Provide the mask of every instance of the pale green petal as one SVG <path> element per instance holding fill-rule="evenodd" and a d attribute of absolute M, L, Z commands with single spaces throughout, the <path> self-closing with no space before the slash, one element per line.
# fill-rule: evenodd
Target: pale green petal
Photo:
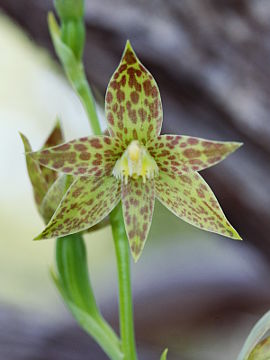
<path fill-rule="evenodd" d="M 70 187 L 61 202 L 55 213 L 45 229 L 35 239 L 37 240 L 63 236 L 85 230 L 96 224 L 105 218 L 117 204 L 120 199 L 120 183 L 112 176 L 99 178 L 93 177 L 78 177 Z"/>
<path fill-rule="evenodd" d="M 154 192 L 154 180 L 148 180 L 144 184 L 141 177 L 137 179 L 129 178 L 128 184 L 122 183 L 122 200 L 123 214 L 126 231 L 130 244 L 131 251 L 134 259 L 136 262 L 138 260 L 142 252 L 151 225 L 154 206 L 155 195 Z"/>
<path fill-rule="evenodd" d="M 269 311 L 265 314 L 264 314 L 254 326 L 251 331 L 246 340 L 237 358 L 237 360 L 254 360 L 258 358 L 255 357 L 251 357 L 250 359 L 251 354 L 256 356 L 256 353 L 259 349 L 261 345 L 264 345 L 260 341 L 263 339 L 266 334 L 270 329 L 270 311 Z M 268 358 L 260 358 L 258 359 L 262 360 L 268 360 Z M 268 348 L 269 344 L 269 340 L 267 340 L 267 343 L 266 345 Z M 259 347 L 255 346 L 260 343 Z"/>
<path fill-rule="evenodd" d="M 218 202 L 209 186 L 197 172 L 190 172 L 183 175 L 167 174 L 160 170 L 159 177 L 155 179 L 155 185 L 156 197 L 171 211 L 177 216 L 189 223 L 201 229 L 220 234 L 221 235 L 236 239 L 241 239 L 237 232 L 230 224 L 226 218 Z"/>
<path fill-rule="evenodd" d="M 108 126 L 111 136 L 120 138 L 127 145 L 133 140 L 141 140 L 144 145 L 148 139 L 155 138 L 160 132 L 162 121 L 162 106 L 158 87 L 153 77 L 140 62 L 131 46 L 128 40 L 121 61 L 110 81 L 107 90 L 105 100 L 105 109 Z"/>
<path fill-rule="evenodd" d="M 165 172 L 180 173 L 185 172 L 190 170 L 199 171 L 212 166 L 223 160 L 229 155 L 239 148 L 243 144 L 238 142 L 231 142 L 213 141 L 195 137 L 175 135 L 162 135 L 154 139 L 148 147 L 148 150 L 155 159 L 159 168 Z"/>
<path fill-rule="evenodd" d="M 67 190 L 68 175 L 61 175 L 63 176 L 59 176 L 51 186 L 43 199 L 43 200 L 40 207 L 40 212 L 46 223 L 50 220 L 61 201 L 64 195 Z"/>
<path fill-rule="evenodd" d="M 102 136 L 97 136 L 85 137 L 65 143 L 55 147 L 28 154 L 31 158 L 37 161 L 42 165 L 54 170 L 76 176 L 87 176 L 87 175 L 99 177 L 111 174 L 114 165 L 117 159 L 121 156 L 123 149 L 118 139 L 114 139 L 110 137 L 100 135 Z"/>
<path fill-rule="evenodd" d="M 267 338 L 263 340 L 258 344 L 256 346 L 253 350 L 248 358 L 248 360 L 269 360 L 270 358 L 270 337 L 267 337 Z"/>
<path fill-rule="evenodd" d="M 44 178 L 39 166 L 32 158 L 27 156 L 26 159 L 27 168 L 29 177 L 32 184 L 34 195 L 35 201 L 38 207 L 39 208 L 44 197 L 48 189 L 48 186 Z M 31 146 L 27 138 L 21 132 L 20 135 L 24 145 L 24 149 L 26 153 L 32 151 Z"/>

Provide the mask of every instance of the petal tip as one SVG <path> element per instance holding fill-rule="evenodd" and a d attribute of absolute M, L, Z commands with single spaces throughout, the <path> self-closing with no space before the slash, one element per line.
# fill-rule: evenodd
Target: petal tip
<path fill-rule="evenodd" d="M 33 238 L 33 241 L 38 241 L 43 239 L 45 238 L 41 235 L 44 233 L 40 233 L 40 234 Z"/>
<path fill-rule="evenodd" d="M 25 152 L 25 154 L 32 151 L 29 141 L 25 135 L 23 133 L 19 132 L 20 137 L 23 143 L 24 148 Z"/>
<path fill-rule="evenodd" d="M 243 240 L 242 238 L 235 229 L 231 226 L 228 228 L 229 234 L 228 232 L 228 237 L 234 240 Z"/>
<path fill-rule="evenodd" d="M 131 253 L 135 264 L 137 263 L 141 256 L 143 251 L 144 246 L 144 242 L 141 242 L 141 240 L 137 239 L 130 241 L 130 238 L 129 241 L 131 245 Z M 136 244 L 135 246 L 133 245 Z"/>
<path fill-rule="evenodd" d="M 129 39 L 126 41 L 125 49 L 124 50 L 124 54 L 128 51 L 132 52 L 136 57 L 136 54 L 133 48 Z"/>
<path fill-rule="evenodd" d="M 234 142 L 234 149 L 236 150 L 244 145 L 244 143 L 242 142 Z"/>
<path fill-rule="evenodd" d="M 141 254 L 142 253 L 136 254 L 132 252 L 132 256 L 135 264 L 137 263 L 140 258 Z"/>
<path fill-rule="evenodd" d="M 233 239 L 242 241 L 243 239 L 235 230 L 235 233 Z"/>

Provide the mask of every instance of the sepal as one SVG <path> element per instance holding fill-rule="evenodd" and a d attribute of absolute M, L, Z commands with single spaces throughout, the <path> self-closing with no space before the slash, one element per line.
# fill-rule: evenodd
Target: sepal
<path fill-rule="evenodd" d="M 269 359 L 270 353 L 270 341 L 269 337 L 263 340 L 262 340 L 265 335 L 270 329 L 270 311 L 268 311 L 255 325 L 248 336 L 237 359 L 238 360 L 265 360 Z"/>
<path fill-rule="evenodd" d="M 40 167 L 37 162 L 33 159 L 27 156 L 26 159 L 26 163 L 27 167 L 28 175 L 30 179 L 33 189 L 34 196 L 36 204 L 38 208 L 38 210 L 40 210 L 40 206 L 45 195 L 48 189 L 48 185 L 45 180 L 41 171 Z M 22 140 L 24 147 L 25 154 L 26 153 L 33 151 L 32 150 L 30 143 L 26 136 L 21 133 L 20 132 L 20 136 Z"/>

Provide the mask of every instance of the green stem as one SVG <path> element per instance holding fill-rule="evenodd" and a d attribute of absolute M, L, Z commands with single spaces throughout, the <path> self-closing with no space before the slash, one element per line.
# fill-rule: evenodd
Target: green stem
<path fill-rule="evenodd" d="M 90 124 L 95 135 L 99 135 L 102 133 L 97 114 L 96 107 L 91 89 L 88 84 L 85 74 L 84 69 L 82 69 L 82 81 L 81 81 L 76 88 L 77 93 L 79 96 L 86 110 Z"/>
<path fill-rule="evenodd" d="M 111 212 L 110 219 L 111 222 L 116 254 L 118 271 L 119 293 L 120 328 L 122 343 L 122 350 L 125 355 L 126 360 L 137 360 L 135 341 L 134 333 L 133 316 L 132 296 L 130 274 L 130 260 L 128 239 L 127 238 L 123 221 L 121 203 Z"/>
<path fill-rule="evenodd" d="M 130 275 L 130 270 L 129 247 L 123 220 L 121 205 L 118 205 L 111 213 L 110 218 L 115 246 L 118 271 L 119 293 L 119 306 L 120 328 L 122 343 L 122 350 L 125 355 L 125 359 L 132 360 L 137 359 L 136 352 L 134 332 L 134 328 L 132 299 Z M 91 90 L 84 75 L 79 83 L 80 85 L 73 86 L 77 91 L 87 111 L 88 117 L 93 131 L 96 135 L 101 134 L 101 129 L 98 120 Z M 93 116 L 93 112 L 95 112 L 95 116 Z"/>

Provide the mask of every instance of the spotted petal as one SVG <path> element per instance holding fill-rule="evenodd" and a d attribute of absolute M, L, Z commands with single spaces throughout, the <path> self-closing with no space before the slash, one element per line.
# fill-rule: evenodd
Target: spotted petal
<path fill-rule="evenodd" d="M 212 166 L 223 160 L 229 155 L 239 148 L 243 144 L 238 142 L 230 142 L 212 141 L 200 138 L 194 137 L 175 135 L 161 135 L 151 142 L 148 148 L 149 151 L 155 159 L 159 168 L 165 172 L 180 173 L 192 170 L 199 171 Z"/>
<path fill-rule="evenodd" d="M 44 149 L 58 145 L 64 142 L 64 139 L 63 134 L 59 120 L 57 118 L 57 120 L 53 129 L 46 140 L 44 145 L 43 148 Z M 44 178 L 49 187 L 54 183 L 58 176 L 57 172 L 46 167 L 42 166 L 40 166 L 41 171 Z"/>
<path fill-rule="evenodd" d="M 130 244 L 132 254 L 136 262 L 139 258 L 142 251 L 151 225 L 154 206 L 154 180 L 150 180 L 143 184 L 142 178 L 134 179 L 131 178 L 126 185 L 123 181 L 122 188 L 122 201 L 123 213 L 126 231 Z"/>
<path fill-rule="evenodd" d="M 34 195 L 35 201 L 38 207 L 39 208 L 44 197 L 48 189 L 48 186 L 44 178 L 39 166 L 31 157 L 27 157 L 26 160 L 27 168 L 29 177 L 32 184 Z M 20 135 L 23 142 L 25 152 L 31 152 L 32 150 L 31 146 L 27 138 L 21 132 Z"/>
<path fill-rule="evenodd" d="M 171 211 L 177 216 L 189 223 L 201 229 L 220 234 L 235 239 L 241 239 L 237 232 L 230 224 L 226 218 L 220 206 L 211 189 L 199 174 L 195 172 L 190 172 L 183 175 L 167 174 L 160 170 L 159 177 L 155 179 L 155 187 L 156 197 Z"/>
<path fill-rule="evenodd" d="M 162 106 L 159 91 L 156 82 L 152 76 L 140 62 L 131 46 L 128 40 L 121 61 L 110 81 L 107 90 L 105 100 L 105 105 L 106 117 L 108 122 L 108 126 L 111 136 L 120 138 L 127 146 L 133 140 L 140 140 L 145 144 L 149 139 L 159 135 L 162 123 Z"/>
<path fill-rule="evenodd" d="M 93 177 L 78 177 L 70 187 L 47 226 L 40 235 L 35 238 L 37 240 L 63 236 L 85 230 L 93 226 L 105 218 L 117 204 L 120 199 L 120 186 L 118 181 L 112 176 L 99 178 Z"/>
<path fill-rule="evenodd" d="M 61 145 L 29 154 L 28 155 L 42 165 L 54 170 L 56 170 L 68 174 L 79 176 L 94 175 L 92 176 L 100 177 L 111 173 L 116 160 L 121 156 L 123 150 L 118 139 L 114 139 L 107 136 L 93 136 L 91 137 L 86 137 L 71 141 Z"/>
<path fill-rule="evenodd" d="M 60 175 L 51 186 L 44 197 L 40 207 L 40 212 L 46 223 L 50 220 L 61 201 L 67 189 L 68 177 L 67 175 Z"/>
<path fill-rule="evenodd" d="M 58 118 L 57 118 L 54 126 L 51 132 L 47 138 L 44 144 L 43 149 L 50 147 L 52 147 L 60 144 L 64 142 L 64 136 L 61 128 L 61 124 Z"/>

